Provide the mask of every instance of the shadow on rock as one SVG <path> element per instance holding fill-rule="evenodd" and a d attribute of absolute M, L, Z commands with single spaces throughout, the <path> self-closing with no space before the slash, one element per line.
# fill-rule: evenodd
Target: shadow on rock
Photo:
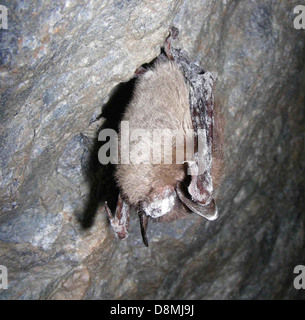
<path fill-rule="evenodd" d="M 102 165 L 99 161 L 98 156 L 98 152 L 101 147 L 109 141 L 109 137 L 106 141 L 98 141 L 98 136 L 101 130 L 106 129 L 112 129 L 118 132 L 119 125 L 125 110 L 132 97 L 136 78 L 134 78 L 129 81 L 118 85 L 114 90 L 107 104 L 103 106 L 101 115 L 96 119 L 105 118 L 106 120 L 98 130 L 94 140 L 93 146 L 91 147 L 90 154 L 83 166 L 87 180 L 90 185 L 90 189 L 88 199 L 85 204 L 85 208 L 79 219 L 82 227 L 86 229 L 91 227 L 94 221 L 95 216 L 103 202 L 107 201 L 110 208 L 114 213 L 116 205 L 119 190 L 118 189 L 114 177 L 114 167 L 112 164 Z"/>

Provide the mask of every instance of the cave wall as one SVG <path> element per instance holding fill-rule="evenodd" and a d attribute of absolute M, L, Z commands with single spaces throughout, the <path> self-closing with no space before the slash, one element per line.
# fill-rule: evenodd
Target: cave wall
<path fill-rule="evenodd" d="M 1 1 L 8 9 L 8 30 L 1 30 L 0 168 L 0 264 L 8 268 L 9 289 L 0 291 L 0 299 L 287 299 L 304 298 L 304 293 L 293 288 L 293 267 L 305 263 L 304 238 L 304 78 L 304 30 L 296 30 L 293 25 L 295 1 L 206 0 L 126 1 L 58 1 L 32 0 L 28 1 Z M 226 170 L 224 179 L 217 193 L 220 217 L 215 221 L 209 222 L 195 216 L 169 224 L 150 224 L 148 232 L 150 248 L 143 246 L 136 214 L 131 218 L 130 235 L 126 241 L 115 240 L 101 205 L 105 194 L 113 192 L 107 168 L 101 168 L 97 159 L 97 134 L 105 118 L 92 122 L 105 108 L 115 113 L 117 102 L 123 91 L 112 91 L 116 86 L 131 79 L 137 67 L 152 60 L 159 54 L 170 24 L 180 28 L 178 45 L 186 50 L 192 59 L 217 75 L 216 97 L 224 113 Z"/>

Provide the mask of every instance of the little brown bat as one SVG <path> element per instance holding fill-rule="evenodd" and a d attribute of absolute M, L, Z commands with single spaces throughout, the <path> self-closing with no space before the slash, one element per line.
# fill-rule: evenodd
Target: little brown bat
<path fill-rule="evenodd" d="M 173 132 L 179 131 L 183 136 L 184 142 L 194 146 L 194 152 L 188 157 L 186 151 L 182 160 L 176 162 L 176 142 L 172 143 L 170 150 L 163 144 L 164 158 L 167 153 L 173 155 L 173 163 L 169 164 L 164 161 L 156 164 L 152 161 L 138 164 L 133 163 L 117 165 L 115 175 L 120 192 L 115 213 L 111 212 L 106 201 L 105 206 L 111 226 L 117 238 L 122 239 L 127 238 L 131 208 L 139 214 L 142 237 L 144 244 L 148 246 L 146 231 L 149 217 L 152 221 L 168 222 L 183 217 L 193 212 L 210 220 L 216 219 L 218 215 L 217 208 L 214 197 L 214 191 L 219 181 L 222 172 L 221 131 L 221 123 L 218 123 L 214 108 L 214 90 L 215 76 L 198 65 L 190 61 L 183 50 L 173 48 L 170 41 L 178 35 L 178 30 L 172 27 L 165 43 L 165 55 L 157 59 L 152 68 L 146 70 L 142 68 L 138 70 L 138 77 L 133 97 L 123 117 L 123 121 L 128 121 L 131 130 L 143 128 L 151 134 L 155 130 L 169 129 Z M 152 150 L 156 149 L 155 140 L 144 138 L 142 142 L 147 159 L 152 160 Z M 189 129 L 193 130 L 191 136 L 187 133 Z M 131 142 L 130 149 L 134 146 L 135 142 Z"/>

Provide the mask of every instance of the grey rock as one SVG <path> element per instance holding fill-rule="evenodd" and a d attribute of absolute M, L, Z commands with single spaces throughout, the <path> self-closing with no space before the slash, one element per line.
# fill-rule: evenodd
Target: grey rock
<path fill-rule="evenodd" d="M 305 78 L 304 59 L 305 53 L 304 30 L 296 30 L 293 26 L 295 1 L 248 1 L 172 0 L 148 2 L 135 0 L 129 1 L 46 1 L 2 2 L 9 10 L 7 30 L 1 30 L 0 55 L 0 264 L 8 267 L 9 289 L 0 291 L 0 299 L 305 299 L 304 291 L 293 288 L 294 266 L 305 263 L 304 220 L 304 168 L 304 86 Z M 105 124 L 104 119 L 92 122 L 103 110 L 118 119 L 118 103 L 124 94 L 131 95 L 132 81 L 122 84 L 132 78 L 136 68 L 158 56 L 167 34 L 167 27 L 174 24 L 181 30 L 176 46 L 185 49 L 193 60 L 217 75 L 216 97 L 224 112 L 226 170 L 224 179 L 217 194 L 220 218 L 210 223 L 194 216 L 168 224 L 150 224 L 148 232 L 150 248 L 143 247 L 136 215 L 131 218 L 130 235 L 126 241 L 116 240 L 109 227 L 102 204 L 106 197 L 115 192 L 109 167 L 103 167 L 98 163 L 97 154 L 100 145 L 97 139 L 98 129 Z"/>

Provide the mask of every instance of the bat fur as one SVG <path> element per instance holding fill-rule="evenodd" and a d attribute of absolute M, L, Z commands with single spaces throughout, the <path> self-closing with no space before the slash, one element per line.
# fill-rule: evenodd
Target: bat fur
<path fill-rule="evenodd" d="M 189 100 L 189 89 L 181 72 L 173 61 L 159 58 L 148 71 L 138 77 L 133 97 L 122 120 L 129 121 L 130 130 L 142 128 L 151 132 L 155 129 L 181 130 L 185 133 L 187 129 L 193 129 L 190 111 Z M 179 199 L 175 191 L 178 182 L 187 180 L 187 163 L 176 164 L 175 153 L 175 143 L 170 151 L 173 157 L 173 164 L 121 164 L 116 165 L 116 179 L 123 198 L 131 207 L 138 208 L 144 203 L 148 206 L 156 197 L 162 201 L 166 198 L 170 199 L 170 203 L 166 202 L 168 213 L 159 217 L 151 217 L 156 221 L 168 222 L 185 216 L 191 212 Z M 218 186 L 223 170 L 222 142 L 223 138 L 223 119 L 216 105 L 214 111 L 212 176 L 214 189 Z M 153 140 L 148 138 L 145 150 L 152 161 Z M 131 149 L 135 142 L 130 142 Z"/>

